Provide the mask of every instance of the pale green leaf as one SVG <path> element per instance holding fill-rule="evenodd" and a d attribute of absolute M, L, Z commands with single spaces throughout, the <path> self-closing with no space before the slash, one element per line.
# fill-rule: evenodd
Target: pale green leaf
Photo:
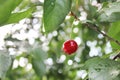
<path fill-rule="evenodd" d="M 112 23 L 110 29 L 109 27 L 108 35 L 115 39 L 116 40 L 120 41 L 120 36 L 119 38 L 120 32 L 120 21 Z M 120 49 L 120 45 L 116 44 L 115 42 L 111 41 L 112 48 L 115 49 Z"/>
<path fill-rule="evenodd" d="M 6 20 L 5 24 L 16 23 L 20 21 L 22 19 L 27 18 L 32 16 L 32 12 L 36 9 L 34 8 L 29 8 L 29 9 L 23 12 L 15 13 L 11 14 L 7 21 Z"/>
<path fill-rule="evenodd" d="M 8 19 L 11 14 L 12 11 L 19 5 L 22 0 L 14 0 L 16 1 L 12 0 L 4 0 L 4 3 L 3 0 L 0 1 L 1 2 L 3 3 L 0 5 L 0 25 L 1 25 Z"/>
<path fill-rule="evenodd" d="M 45 64 L 41 61 L 37 59 L 34 59 L 33 57 L 32 61 L 32 65 L 35 72 L 39 77 L 42 77 L 46 72 L 46 68 Z"/>
<path fill-rule="evenodd" d="M 46 73 L 46 67 L 44 63 L 44 61 L 47 57 L 46 51 L 45 53 L 41 48 L 42 47 L 37 47 L 39 48 L 34 48 L 31 53 L 32 55 L 32 62 L 33 68 L 37 75 L 41 77 L 42 76 Z"/>
<path fill-rule="evenodd" d="M 88 75 L 90 80 L 120 80 L 120 62 L 115 61 L 113 60 L 107 59 L 97 58 L 99 57 L 88 60 L 85 64 L 88 69 Z"/>
<path fill-rule="evenodd" d="M 100 11 L 100 16 L 99 14 L 98 20 L 101 22 L 112 22 L 119 21 L 120 19 L 120 15 L 119 17 L 120 13 L 120 2 L 116 2 L 112 3 L 109 3 L 108 6 L 107 6 Z"/>
<path fill-rule="evenodd" d="M 8 69 L 10 68 L 12 61 L 10 55 L 2 51 L 0 51 L 0 78 L 4 78 Z"/>
<path fill-rule="evenodd" d="M 118 33 L 120 32 L 120 21 L 112 23 L 109 29 L 108 34 L 108 35 L 113 36 L 114 36 Z"/>

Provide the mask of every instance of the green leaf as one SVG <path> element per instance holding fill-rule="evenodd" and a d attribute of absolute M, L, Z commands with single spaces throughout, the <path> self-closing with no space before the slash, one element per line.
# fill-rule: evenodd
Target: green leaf
<path fill-rule="evenodd" d="M 120 8 L 119 10 L 120 6 L 120 2 L 116 2 L 108 4 L 108 7 L 103 8 L 100 12 L 100 14 L 98 18 L 99 21 L 102 22 L 114 22 L 120 20 L 120 15 L 119 17 L 120 13 Z"/>
<path fill-rule="evenodd" d="M 43 60 L 47 58 L 47 53 L 42 50 L 41 47 L 40 47 L 35 48 L 37 47 L 33 48 L 32 53 L 31 51 L 33 58 L 43 61 L 45 61 Z"/>
<path fill-rule="evenodd" d="M 85 10 L 87 13 L 87 19 L 89 20 L 93 20 L 93 18 L 95 18 L 97 11 L 97 7 L 90 4 L 93 2 L 90 0 L 83 0 L 84 2 L 84 6 L 83 6 Z"/>
<path fill-rule="evenodd" d="M 4 23 L 9 17 L 10 16 L 12 11 L 19 5 L 22 0 L 14 0 L 16 1 L 12 0 L 7 0 L 3 2 L 3 0 L 0 0 L 0 2 L 4 3 L 0 5 L 0 25 Z"/>
<path fill-rule="evenodd" d="M 24 0 L 17 0 L 14 2 L 15 6 L 14 4 L 14 9 Z"/>
<path fill-rule="evenodd" d="M 120 62 L 119 62 L 112 60 L 108 59 L 104 59 L 96 57 L 97 58 L 89 59 L 85 64 L 88 69 L 88 75 L 90 80 L 120 80 Z"/>
<path fill-rule="evenodd" d="M 120 41 L 120 36 L 119 38 L 120 32 L 120 21 L 112 23 L 110 29 L 109 27 L 108 35 L 115 39 L 116 40 Z M 120 45 L 116 44 L 115 42 L 111 41 L 111 45 L 113 49 L 120 49 Z"/>
<path fill-rule="evenodd" d="M 46 72 L 46 67 L 44 63 L 44 61 L 47 57 L 47 55 L 41 48 L 40 50 L 40 46 L 39 48 L 34 48 L 32 52 L 31 51 L 32 55 L 32 62 L 33 68 L 38 76 L 42 77 Z"/>
<path fill-rule="evenodd" d="M 12 61 L 10 55 L 2 51 L 0 51 L 0 78 L 4 78 L 8 69 L 10 68 Z"/>
<path fill-rule="evenodd" d="M 72 0 L 45 0 L 44 5 L 44 15 L 43 13 L 44 21 L 44 27 L 46 32 L 50 32 L 58 28 L 58 27 L 64 20 L 66 16 L 69 12 L 71 8 L 71 6 Z"/>
<path fill-rule="evenodd" d="M 120 32 L 120 21 L 112 23 L 110 28 L 109 29 L 108 33 L 110 36 L 114 36 L 118 33 Z"/>
<path fill-rule="evenodd" d="M 34 70 L 39 77 L 42 77 L 46 72 L 46 68 L 45 64 L 41 61 L 33 58 L 32 61 L 32 65 Z"/>
<path fill-rule="evenodd" d="M 20 21 L 22 19 L 27 18 L 32 16 L 32 12 L 36 9 L 34 8 L 29 8 L 29 9 L 23 12 L 15 13 L 11 14 L 9 18 L 8 19 L 4 24 L 16 23 Z"/>
<path fill-rule="evenodd" d="M 120 12 L 116 12 L 112 13 L 110 16 L 108 16 L 104 13 L 99 16 L 99 21 L 102 22 L 112 22 L 119 21 L 120 19 L 120 15 L 119 17 L 120 13 Z"/>
<path fill-rule="evenodd" d="M 93 19 L 96 14 L 97 10 L 97 7 L 93 6 L 90 4 L 88 4 L 89 8 L 88 14 L 91 19 Z"/>

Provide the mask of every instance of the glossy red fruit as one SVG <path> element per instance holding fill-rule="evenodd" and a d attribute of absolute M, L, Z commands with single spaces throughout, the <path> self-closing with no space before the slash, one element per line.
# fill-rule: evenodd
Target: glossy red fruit
<path fill-rule="evenodd" d="M 65 42 L 64 41 L 63 47 L 63 51 L 68 54 L 69 54 L 69 55 L 74 53 L 74 51 L 75 53 L 78 48 L 78 44 L 73 40 L 69 40 Z"/>

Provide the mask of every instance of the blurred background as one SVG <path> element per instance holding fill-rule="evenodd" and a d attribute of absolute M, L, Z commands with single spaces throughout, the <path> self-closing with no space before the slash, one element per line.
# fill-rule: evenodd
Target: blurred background
<path fill-rule="evenodd" d="M 106 42 L 106 40 L 103 35 L 96 32 L 82 25 L 79 21 L 75 20 L 73 16 L 67 15 L 64 21 L 60 26 L 59 28 L 51 32 L 46 35 L 43 31 L 43 6 L 44 0 L 23 0 L 21 3 L 13 12 L 18 12 L 23 11 L 27 9 L 32 6 L 35 6 L 36 10 L 33 12 L 31 17 L 22 19 L 18 23 L 14 24 L 10 24 L 0 27 L 0 50 L 6 54 L 9 54 L 12 58 L 12 63 L 11 67 L 7 72 L 6 76 L 4 80 L 86 80 L 87 78 L 87 72 L 83 67 L 85 61 L 91 57 L 98 56 L 102 56 L 104 55 L 109 56 L 112 51 L 112 49 L 109 41 Z M 90 4 L 94 7 L 95 10 L 91 9 L 94 11 L 88 10 L 91 8 L 86 4 L 90 1 L 88 0 L 73 0 L 72 5 L 72 10 L 79 19 L 83 22 L 89 19 L 93 20 L 91 14 L 100 9 L 101 9 L 101 4 L 96 1 L 98 0 L 91 0 Z M 66 55 L 62 50 L 62 46 L 65 41 L 71 39 L 73 39 L 78 43 L 79 47 L 76 53 L 71 55 Z"/>

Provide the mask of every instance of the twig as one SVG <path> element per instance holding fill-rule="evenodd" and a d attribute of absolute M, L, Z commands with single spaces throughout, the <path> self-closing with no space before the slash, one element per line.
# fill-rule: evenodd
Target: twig
<path fill-rule="evenodd" d="M 120 52 L 112 59 L 114 60 L 118 58 L 120 58 Z"/>
<path fill-rule="evenodd" d="M 94 25 L 96 24 L 88 23 L 89 22 L 85 23 L 82 24 L 86 25 L 89 29 L 90 28 L 97 32 L 101 34 L 105 37 L 109 39 L 107 40 L 110 40 L 114 42 L 119 45 L 120 45 L 120 42 L 117 40 L 111 37 L 105 33 L 101 31 L 98 27 L 99 26 Z M 69 14 L 75 18 L 75 19 L 80 21 L 78 17 L 71 11 L 71 14 Z"/>
<path fill-rule="evenodd" d="M 108 38 L 108 40 L 110 40 L 114 42 L 119 45 L 120 45 L 120 42 L 117 40 L 109 36 L 105 33 L 99 30 L 99 28 L 95 25 L 91 26 L 90 23 L 86 23 L 84 24 L 88 26 L 86 27 L 88 27 L 103 35 L 103 36 Z"/>
<path fill-rule="evenodd" d="M 79 20 L 79 18 L 71 11 L 69 15 L 72 16 L 77 20 Z"/>

